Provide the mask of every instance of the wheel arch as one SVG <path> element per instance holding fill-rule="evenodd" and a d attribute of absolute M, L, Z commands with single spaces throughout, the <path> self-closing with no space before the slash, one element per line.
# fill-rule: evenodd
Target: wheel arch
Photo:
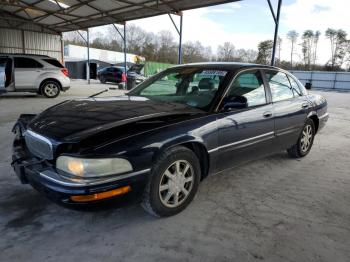
<path fill-rule="evenodd" d="M 311 119 L 313 121 L 315 128 L 315 134 L 317 133 L 319 126 L 319 119 L 316 112 L 312 112 L 308 115 L 308 119 Z"/>
<path fill-rule="evenodd" d="M 207 149 L 203 142 L 199 140 L 191 139 L 193 140 L 181 141 L 173 141 L 172 143 L 165 145 L 161 148 L 159 150 L 156 154 L 153 155 L 153 161 L 157 161 L 156 160 L 161 153 L 174 147 L 181 146 L 185 147 L 189 149 L 194 152 L 194 153 L 197 157 L 200 163 L 201 171 L 201 180 L 208 176 L 209 172 L 210 164 L 210 157 Z"/>
<path fill-rule="evenodd" d="M 40 82 L 39 87 L 39 91 L 41 95 L 42 93 L 42 88 L 43 84 L 49 81 L 54 81 L 54 82 L 58 83 L 60 90 L 60 91 L 64 91 L 62 89 L 62 85 L 60 81 L 54 78 L 51 78 L 49 77 L 44 79 Z"/>

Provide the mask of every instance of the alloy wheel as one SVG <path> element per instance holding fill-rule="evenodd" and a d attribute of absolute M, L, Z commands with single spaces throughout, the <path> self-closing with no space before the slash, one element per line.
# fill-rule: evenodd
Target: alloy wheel
<path fill-rule="evenodd" d="M 313 135 L 313 133 L 311 125 L 306 125 L 303 130 L 302 135 L 300 140 L 300 144 L 301 150 L 303 153 L 307 152 L 310 147 L 312 141 Z"/>
<path fill-rule="evenodd" d="M 59 90 L 58 86 L 53 83 L 49 83 L 44 86 L 44 91 L 45 95 L 49 97 L 53 97 L 56 96 L 59 91 Z"/>
<path fill-rule="evenodd" d="M 194 177 L 194 171 L 192 165 L 188 162 L 184 160 L 177 160 L 169 166 L 163 174 L 160 180 L 159 191 L 159 196 L 162 203 L 164 205 L 167 207 L 174 208 L 179 206 L 186 200 L 190 193 L 193 187 Z"/>

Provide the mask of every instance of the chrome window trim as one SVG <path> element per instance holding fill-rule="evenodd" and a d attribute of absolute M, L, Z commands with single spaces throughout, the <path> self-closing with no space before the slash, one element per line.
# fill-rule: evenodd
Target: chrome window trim
<path fill-rule="evenodd" d="M 266 133 L 253 137 L 241 140 L 231 143 L 217 147 L 208 151 L 209 154 L 215 152 L 224 148 L 230 147 L 236 145 L 241 144 L 243 143 L 252 141 L 256 139 L 263 138 L 273 135 L 274 135 L 274 132 L 272 131 L 267 133 Z"/>
<path fill-rule="evenodd" d="M 149 172 L 152 169 L 148 168 L 150 169 L 145 169 L 143 170 L 121 175 L 116 176 L 112 178 L 108 178 L 83 181 L 76 181 L 70 180 L 61 176 L 57 173 L 53 171 L 49 170 L 46 170 L 39 173 L 40 176 L 50 181 L 64 186 L 77 187 L 84 187 L 89 186 L 98 185 L 106 183 L 113 182 L 132 177 Z"/>

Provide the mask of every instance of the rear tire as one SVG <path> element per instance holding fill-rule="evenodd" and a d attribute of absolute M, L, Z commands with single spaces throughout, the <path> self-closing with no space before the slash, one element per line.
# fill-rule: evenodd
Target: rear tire
<path fill-rule="evenodd" d="M 55 81 L 49 80 L 50 81 L 45 81 L 41 86 L 41 94 L 48 98 L 56 98 L 60 93 L 61 88 L 60 87 L 59 83 Z"/>
<path fill-rule="evenodd" d="M 315 133 L 315 128 L 314 123 L 311 119 L 307 119 L 305 124 L 297 141 L 291 148 L 287 149 L 287 152 L 290 157 L 295 158 L 300 158 L 306 156 L 310 151 L 312 147 L 314 139 Z"/>
<path fill-rule="evenodd" d="M 185 147 L 179 146 L 170 149 L 160 155 L 152 168 L 150 177 L 144 192 L 142 202 L 142 207 L 149 213 L 158 217 L 163 217 L 175 215 L 185 209 L 193 199 L 197 191 L 199 184 L 201 171 L 199 161 L 193 151 Z"/>
<path fill-rule="evenodd" d="M 100 81 L 103 85 L 104 84 L 106 83 L 106 79 L 102 76 L 100 77 Z"/>

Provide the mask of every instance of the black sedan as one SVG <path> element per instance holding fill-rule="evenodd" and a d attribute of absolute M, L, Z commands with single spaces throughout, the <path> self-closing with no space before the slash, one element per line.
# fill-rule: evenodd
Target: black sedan
<path fill-rule="evenodd" d="M 129 90 L 131 89 L 136 85 L 137 85 L 142 82 L 147 78 L 141 74 L 141 70 L 143 69 L 144 65 L 140 64 L 133 64 L 127 71 L 127 73 L 125 73 L 125 68 L 120 66 L 113 66 L 107 67 L 102 69 L 97 72 L 97 77 L 100 81 L 102 83 L 111 82 L 116 83 L 118 84 L 120 88 Z"/>
<path fill-rule="evenodd" d="M 286 150 L 291 157 L 305 157 L 311 149 L 316 134 L 325 124 L 328 118 L 327 103 L 322 96 L 308 94 L 302 84 L 291 74 L 278 68 L 260 65 L 227 63 L 201 63 L 178 66 L 166 70 L 148 79 L 124 96 L 92 98 L 66 101 L 52 107 L 37 115 L 22 115 L 14 127 L 15 137 L 12 166 L 22 183 L 28 183 L 57 202 L 67 205 L 84 205 L 137 196 L 142 199 L 142 206 L 151 213 L 158 216 L 170 216 L 182 211 L 194 198 L 201 180 L 210 174 L 217 173 L 249 160 Z"/>

